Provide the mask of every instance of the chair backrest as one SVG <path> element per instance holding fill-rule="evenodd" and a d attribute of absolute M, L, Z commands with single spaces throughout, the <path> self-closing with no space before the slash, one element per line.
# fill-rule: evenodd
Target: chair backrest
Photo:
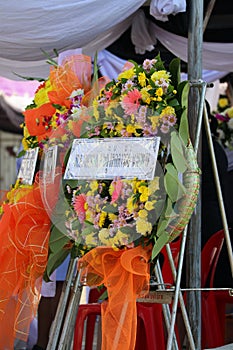
<path fill-rule="evenodd" d="M 204 246 L 201 253 L 201 283 L 202 287 L 208 287 L 212 288 L 213 286 L 213 281 L 216 268 L 219 257 L 224 241 L 224 230 L 220 230 L 212 235 L 208 240 Z"/>
<path fill-rule="evenodd" d="M 161 251 L 161 252 L 163 255 L 164 260 L 162 266 L 162 273 L 163 279 L 165 283 L 173 284 L 174 282 L 170 263 L 167 252 L 166 247 L 165 245 Z M 177 268 L 179 259 L 180 248 L 182 237 L 182 235 L 181 235 L 177 237 L 173 242 L 169 243 L 173 259 L 175 267 Z"/>

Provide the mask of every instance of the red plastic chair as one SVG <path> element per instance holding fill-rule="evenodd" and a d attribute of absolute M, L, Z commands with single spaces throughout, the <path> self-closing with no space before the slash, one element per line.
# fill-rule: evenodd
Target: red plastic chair
<path fill-rule="evenodd" d="M 165 337 L 163 324 L 162 311 L 162 304 L 153 304 L 137 302 L 137 307 L 138 323 L 136 344 L 135 349 L 140 350 L 142 349 L 147 350 L 165 350 Z M 74 334 L 73 350 L 81 350 L 83 338 L 85 321 L 90 317 L 96 317 L 97 315 L 101 315 L 101 305 L 97 303 L 91 304 L 83 304 L 79 306 L 75 327 Z M 92 321 L 87 328 L 87 333 L 85 339 L 85 350 L 92 350 L 93 341 L 94 335 L 94 324 Z"/>
<path fill-rule="evenodd" d="M 173 285 L 174 283 L 174 281 L 170 264 L 167 253 L 166 247 L 165 245 L 161 251 L 161 252 L 164 258 L 164 260 L 162 266 L 162 274 L 165 285 L 167 283 Z M 174 241 L 170 243 L 170 247 L 174 263 L 174 264 L 177 269 L 178 265 L 179 257 L 182 235 L 179 235 Z"/>
<path fill-rule="evenodd" d="M 225 318 L 225 312 L 221 306 L 217 303 L 216 291 L 203 291 L 202 296 L 202 348 L 211 348 L 221 346 L 225 344 L 224 335 L 224 327 L 225 319 L 223 321 L 223 317 Z M 212 288 L 217 264 L 219 257 L 224 241 L 224 231 L 220 230 L 211 236 L 204 246 L 202 250 L 201 257 L 201 283 L 202 287 L 207 288 Z"/>

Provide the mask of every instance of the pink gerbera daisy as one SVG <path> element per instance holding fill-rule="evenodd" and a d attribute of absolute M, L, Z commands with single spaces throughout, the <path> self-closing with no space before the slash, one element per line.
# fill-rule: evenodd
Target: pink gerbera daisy
<path fill-rule="evenodd" d="M 74 209 L 78 216 L 79 220 L 83 221 L 85 218 L 85 211 L 86 195 L 84 194 L 80 194 L 74 198 L 73 205 Z"/>
<path fill-rule="evenodd" d="M 139 90 L 135 89 L 131 91 L 130 91 L 122 98 L 121 105 L 123 108 L 126 114 L 130 115 L 136 113 L 140 105 L 141 94 Z"/>

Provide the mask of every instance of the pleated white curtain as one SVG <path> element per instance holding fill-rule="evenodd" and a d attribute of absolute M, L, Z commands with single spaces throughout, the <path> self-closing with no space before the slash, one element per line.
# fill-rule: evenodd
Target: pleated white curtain
<path fill-rule="evenodd" d="M 42 49 L 52 55 L 55 48 L 59 53 L 71 49 L 82 48 L 84 53 L 92 55 L 97 51 L 102 50 L 115 41 L 133 23 L 136 11 L 147 2 L 144 0 L 120 0 L 116 1 L 112 0 L 71 0 L 67 1 L 59 0 L 43 0 L 31 1 L 27 0 L 21 1 L 9 0 L 1 3 L 0 20 L 0 76 L 15 80 L 20 79 L 14 73 L 25 76 L 42 77 L 47 77 L 50 68 L 45 63 L 45 58 Z M 151 0 L 150 5 L 151 13 L 157 18 L 165 21 L 169 14 L 175 14 L 186 9 L 186 0 Z"/>

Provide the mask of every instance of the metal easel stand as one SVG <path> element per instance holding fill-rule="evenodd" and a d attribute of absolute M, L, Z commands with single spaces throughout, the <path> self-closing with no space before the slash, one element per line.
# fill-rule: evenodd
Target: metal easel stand
<path fill-rule="evenodd" d="M 54 321 L 52 325 L 47 350 L 70 350 L 73 338 L 73 335 L 76 318 L 81 295 L 80 274 L 77 270 L 77 264 L 78 258 L 70 260 L 65 282 L 64 283 L 56 314 Z"/>
<path fill-rule="evenodd" d="M 169 315 L 170 311 L 168 306 L 164 306 L 165 319 L 168 329 L 168 333 L 167 350 L 171 350 L 174 344 L 176 350 L 177 343 L 174 337 L 175 322 L 177 313 L 178 301 L 180 301 L 181 309 L 184 322 L 191 350 L 195 350 L 196 349 L 187 314 L 182 294 L 180 288 L 181 278 L 184 256 L 187 234 L 187 225 L 183 232 L 177 274 L 175 267 L 169 245 L 166 246 L 167 248 L 170 263 L 175 283 L 175 292 L 172 307 L 171 318 Z M 194 149 L 196 156 L 198 149 L 199 144 L 201 129 L 204 104 L 207 83 L 201 80 L 196 81 L 198 82 L 190 82 L 190 86 L 197 86 L 200 88 L 201 92 L 196 131 Z M 162 276 L 158 276 L 161 281 Z"/>
<path fill-rule="evenodd" d="M 196 349 L 184 302 L 180 286 L 183 262 L 186 242 L 187 234 L 187 226 L 183 232 L 178 269 L 176 273 L 176 271 L 169 243 L 166 247 L 175 283 L 175 290 L 174 299 L 172 307 L 172 312 L 171 314 L 168 305 L 163 305 L 164 315 L 168 333 L 167 350 L 177 349 L 177 343 L 174 332 L 175 322 L 177 312 L 178 300 L 179 300 L 190 348 L 192 350 Z M 209 123 L 205 101 L 205 95 L 207 83 L 200 80 L 189 84 L 199 87 L 201 91 L 200 96 L 200 101 L 198 113 L 198 120 L 194 148 L 195 153 L 197 154 L 201 132 L 202 120 L 204 114 L 204 119 L 208 143 L 209 145 L 212 163 L 216 186 L 221 214 L 225 235 L 231 269 L 233 276 L 233 259 L 231 242 L 229 232 L 224 205 L 221 188 L 215 156 Z M 157 264 L 155 271 L 159 283 L 163 284 L 163 280 L 159 264 Z M 200 291 L 204 288 L 191 289 Z"/>
<path fill-rule="evenodd" d="M 217 193 L 220 211 L 221 216 L 224 230 L 226 243 L 229 259 L 229 260 L 232 276 L 233 278 L 233 255 L 231 241 L 228 226 L 223 198 L 221 188 L 217 165 L 216 161 L 211 133 L 206 106 L 205 105 L 204 112 L 204 120 L 207 138 L 208 143 L 209 147 L 212 164 L 213 171 Z"/>

